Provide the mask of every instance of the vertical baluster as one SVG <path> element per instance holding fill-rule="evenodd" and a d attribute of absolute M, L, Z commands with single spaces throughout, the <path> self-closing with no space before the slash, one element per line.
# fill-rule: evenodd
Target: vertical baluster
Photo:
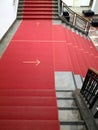
<path fill-rule="evenodd" d="M 90 107 L 95 97 L 95 91 L 94 91 L 96 87 L 96 83 L 93 79 L 93 84 L 92 84 L 90 92 L 91 92 L 91 96 L 90 94 L 88 101 L 89 99 L 89 105 L 90 103 L 89 107 Z"/>
<path fill-rule="evenodd" d="M 80 93 L 84 96 L 85 93 L 85 89 L 88 83 L 89 79 L 89 69 L 86 75 L 86 78 L 85 79 L 82 87 L 80 91 Z"/>
<path fill-rule="evenodd" d="M 76 19 L 77 15 L 75 14 L 74 13 L 73 25 L 74 26 L 76 26 Z"/>
<path fill-rule="evenodd" d="M 98 99 L 98 82 L 95 89 L 95 95 L 93 99 L 89 108 L 92 108 L 95 103 Z"/>
<path fill-rule="evenodd" d="M 87 98 L 89 105 L 90 108 L 91 102 L 94 96 L 93 89 L 95 85 L 95 83 L 93 79 L 92 78 L 91 85 L 89 87 L 89 91 L 88 100 Z"/>

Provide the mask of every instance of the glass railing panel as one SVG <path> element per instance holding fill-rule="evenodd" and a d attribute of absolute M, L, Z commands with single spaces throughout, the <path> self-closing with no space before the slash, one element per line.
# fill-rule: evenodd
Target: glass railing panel
<path fill-rule="evenodd" d="M 84 32 L 86 27 L 87 22 L 85 22 L 82 18 L 76 17 L 75 24 L 76 27 L 83 30 Z"/>

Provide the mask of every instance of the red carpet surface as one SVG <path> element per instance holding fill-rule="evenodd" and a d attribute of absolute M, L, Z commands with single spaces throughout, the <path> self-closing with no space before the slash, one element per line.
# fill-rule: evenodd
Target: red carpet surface
<path fill-rule="evenodd" d="M 23 19 L 52 19 L 52 9 L 53 5 L 52 7 L 52 1 L 50 0 L 31 0 L 33 1 L 28 0 L 24 0 L 24 6 L 22 16 L 23 14 Z"/>
<path fill-rule="evenodd" d="M 74 33 L 60 25 L 52 25 L 51 21 L 48 20 L 44 22 L 43 20 L 38 20 L 36 21 L 28 21 L 30 22 L 26 21 L 22 22 L 22 23 L 18 31 L 14 37 L 12 41 L 17 43 L 18 42 L 22 42 L 26 41 L 29 43 L 31 42 L 36 43 L 40 42 L 41 46 L 44 42 L 44 44 L 48 43 L 51 46 L 52 50 L 54 70 L 59 70 L 61 71 L 66 70 L 70 71 L 70 70 L 77 74 L 81 74 L 84 77 L 89 67 L 92 67 L 98 70 L 98 52 L 91 41 L 89 41 L 78 35 Z M 25 25 L 25 29 L 24 27 Z M 21 33 L 22 32 L 24 33 Z"/>
<path fill-rule="evenodd" d="M 72 71 L 77 74 L 85 75 L 89 67 L 92 67 L 98 70 L 98 53 L 94 46 L 92 42 L 89 41 L 74 33 L 60 25 L 52 25 L 52 20 L 36 20 L 32 21 L 24 20 L 21 24 L 5 52 L 0 60 L 0 130 L 32 130 L 32 128 L 35 130 L 59 130 L 60 128 L 58 117 L 58 113 L 56 99 L 55 91 L 54 76 L 54 71 Z"/>
<path fill-rule="evenodd" d="M 54 88 L 54 84 L 53 63 L 53 58 L 52 47 L 52 43 L 50 46 L 50 43 L 46 44 L 47 43 L 43 43 L 43 46 L 41 43 L 23 42 L 14 42 L 12 41 L 6 52 L 3 57 L 0 64 L 0 71 L 2 76 L 1 77 L 1 81 L 0 83 L 2 88 L 33 88 L 37 89 L 38 88 L 42 88 L 52 89 Z M 36 63 L 38 59 L 39 63 L 37 66 Z M 24 63 L 26 62 L 32 62 L 30 63 Z M 6 82 L 4 82 L 4 81 L 6 77 Z M 49 57 L 48 59 L 47 61 L 47 57 Z M 47 53 L 44 52 L 46 51 Z M 10 78 L 7 78 L 8 77 Z"/>
<path fill-rule="evenodd" d="M 46 88 L 46 84 L 48 88 L 53 88 L 54 86 L 54 78 L 53 80 L 54 75 L 53 71 L 72 71 L 77 74 L 81 74 L 84 77 L 89 67 L 92 67 L 98 70 L 98 52 L 91 41 L 89 41 L 78 35 L 74 33 L 60 25 L 52 25 L 51 20 L 45 20 L 47 21 L 41 20 L 28 21 L 24 20 L 21 24 L 18 30 L 14 36 L 2 58 L 0 62 L 0 69 L 1 77 L 0 75 L 1 81 L 1 88 L 11 88 L 15 87 L 15 88 L 21 84 L 21 88 L 28 88 L 28 83 L 30 89 L 31 87 L 32 89 L 32 84 L 37 84 L 33 88 L 39 88 L 41 87 Z M 26 62 L 32 62 L 30 63 L 24 63 Z M 36 62 L 39 62 L 37 66 Z M 31 80 L 32 78 L 33 76 L 33 80 Z M 5 80 L 6 78 L 6 82 L 4 82 Z M 42 78 L 39 77 L 44 77 Z"/>

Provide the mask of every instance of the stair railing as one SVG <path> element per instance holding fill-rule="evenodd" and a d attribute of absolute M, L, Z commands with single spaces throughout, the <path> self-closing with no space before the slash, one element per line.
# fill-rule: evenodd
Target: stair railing
<path fill-rule="evenodd" d="M 61 0 L 58 0 L 58 14 L 61 20 L 75 29 L 81 32 L 86 35 L 88 35 L 90 27 L 90 23 L 89 20 L 86 19 L 73 11 Z M 63 11 L 67 11 L 69 14 L 69 20 L 67 19 L 65 19 L 67 18 L 63 16 Z"/>
<path fill-rule="evenodd" d="M 93 69 L 89 69 L 86 75 L 86 77 L 84 81 L 83 85 L 80 91 L 80 92 L 87 104 L 90 109 L 91 109 L 98 100 L 98 72 Z M 98 103 L 97 106 L 98 108 Z"/>

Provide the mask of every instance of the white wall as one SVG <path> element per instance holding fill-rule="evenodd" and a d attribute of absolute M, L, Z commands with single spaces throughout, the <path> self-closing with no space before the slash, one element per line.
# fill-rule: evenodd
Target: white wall
<path fill-rule="evenodd" d="M 80 6 L 81 0 L 73 0 L 73 6 Z"/>
<path fill-rule="evenodd" d="M 81 0 L 80 5 L 81 6 L 89 6 L 90 4 L 90 0 Z"/>
<path fill-rule="evenodd" d="M 16 18 L 17 14 L 18 1 L 20 0 L 0 0 L 0 39 L 3 37 L 13 23 Z"/>
<path fill-rule="evenodd" d="M 94 0 L 91 10 L 94 11 L 95 14 L 98 14 L 98 0 Z"/>
<path fill-rule="evenodd" d="M 67 4 L 67 6 L 73 6 L 73 0 L 61 0 Z"/>
<path fill-rule="evenodd" d="M 89 6 L 90 0 L 62 0 L 69 6 Z"/>
<path fill-rule="evenodd" d="M 90 0 L 73 0 L 73 6 L 89 6 L 90 2 Z"/>

